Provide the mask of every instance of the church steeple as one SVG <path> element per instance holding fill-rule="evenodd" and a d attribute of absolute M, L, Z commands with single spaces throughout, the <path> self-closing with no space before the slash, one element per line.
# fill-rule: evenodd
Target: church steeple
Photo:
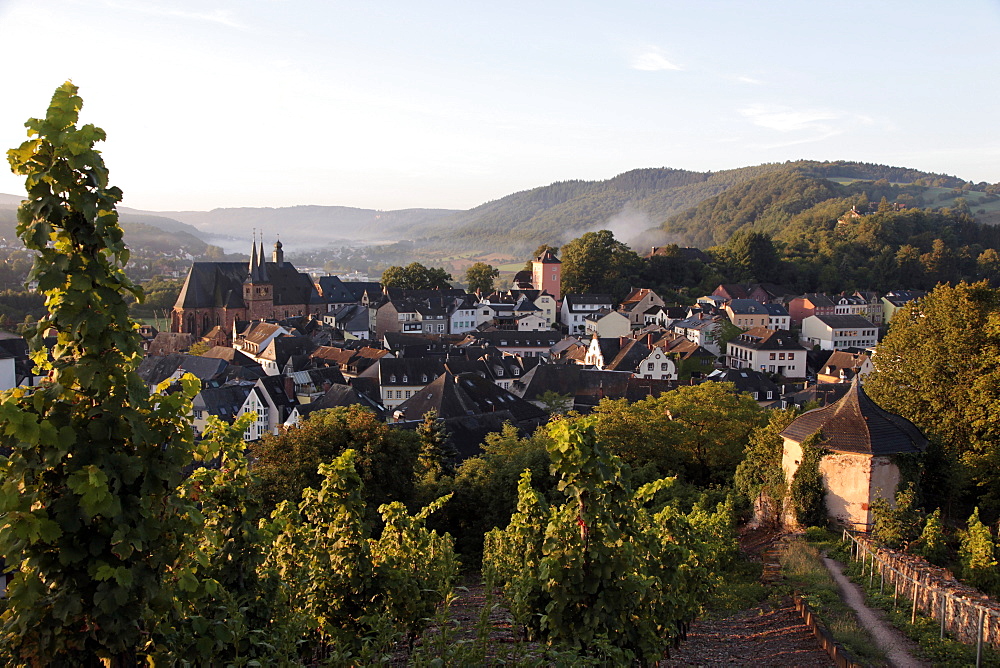
<path fill-rule="evenodd" d="M 275 242 L 272 258 L 273 261 L 280 269 L 283 265 L 283 248 L 280 239 Z"/>
<path fill-rule="evenodd" d="M 248 277 L 247 281 L 251 283 L 260 282 L 258 268 L 259 260 L 257 252 L 256 238 L 256 234 L 254 230 L 254 237 L 252 243 L 252 249 L 248 269 Z"/>

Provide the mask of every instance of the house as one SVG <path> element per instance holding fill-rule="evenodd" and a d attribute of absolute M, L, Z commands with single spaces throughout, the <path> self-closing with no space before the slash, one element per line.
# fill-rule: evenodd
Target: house
<path fill-rule="evenodd" d="M 625 298 L 619 306 L 618 310 L 627 316 L 633 329 L 641 328 L 647 324 L 647 313 L 654 307 L 666 307 L 665 303 L 653 290 L 646 288 L 636 288 Z"/>
<path fill-rule="evenodd" d="M 807 293 L 807 294 L 793 298 L 788 305 L 788 310 L 792 326 L 799 327 L 805 318 L 814 315 L 835 315 L 836 307 L 834 303 L 828 296 L 817 293 Z"/>
<path fill-rule="evenodd" d="M 430 411 L 434 411 L 441 420 L 505 411 L 510 415 L 511 422 L 520 428 L 531 431 L 548 420 L 548 415 L 543 410 L 474 373 L 453 374 L 445 372 L 396 408 L 393 412 L 394 421 L 407 420 L 419 420 Z"/>
<path fill-rule="evenodd" d="M 750 369 L 723 369 L 714 371 L 706 376 L 706 381 L 715 382 L 728 382 L 733 384 L 736 392 L 749 394 L 761 407 L 769 407 L 781 404 L 781 389 L 763 373 Z"/>
<path fill-rule="evenodd" d="M 628 336 L 632 329 L 629 317 L 618 311 L 603 310 L 594 312 L 586 317 L 584 334 L 595 334 L 601 337 L 619 337 Z"/>
<path fill-rule="evenodd" d="M 525 315 L 515 316 L 516 331 L 538 332 L 551 330 L 551 326 L 542 315 L 535 313 L 531 313 Z"/>
<path fill-rule="evenodd" d="M 368 378 L 377 380 L 380 394 L 380 403 L 390 412 L 419 390 L 445 372 L 443 359 L 437 357 L 417 358 L 393 358 L 384 357 L 358 375 L 358 378 Z"/>
<path fill-rule="evenodd" d="M 358 304 L 345 304 L 343 305 L 331 305 L 331 310 L 323 316 L 322 321 L 327 325 L 343 332 L 345 338 L 362 339 L 369 339 L 371 335 L 369 330 L 371 317 L 368 308 Z"/>
<path fill-rule="evenodd" d="M 867 319 L 876 324 L 883 323 L 883 305 L 882 300 L 876 292 L 870 291 L 863 291 L 859 290 L 854 293 L 854 297 L 858 297 L 865 301 L 867 308 L 866 312 L 862 313 Z"/>
<path fill-rule="evenodd" d="M 896 290 L 888 293 L 882 298 L 883 324 L 888 324 L 895 313 L 907 304 L 912 301 L 920 299 L 926 296 L 926 292 L 915 290 Z"/>
<path fill-rule="evenodd" d="M 276 337 L 290 335 L 292 331 L 275 323 L 258 321 L 249 323 L 242 331 L 237 331 L 238 323 L 234 326 L 233 347 L 256 361 L 258 357 Z"/>
<path fill-rule="evenodd" d="M 270 434 L 275 436 L 288 418 L 293 408 L 299 404 L 294 395 L 294 385 L 291 379 L 280 376 L 266 376 L 256 382 L 238 412 L 239 416 L 247 413 L 256 414 L 256 418 L 246 429 L 243 436 L 245 441 L 252 442 Z"/>
<path fill-rule="evenodd" d="M 558 314 L 557 302 L 554 296 L 542 290 L 528 289 L 512 289 L 507 293 L 511 298 L 518 300 L 522 297 L 527 298 L 538 310 L 538 315 L 544 318 L 546 324 L 546 328 L 550 328 L 557 322 Z"/>
<path fill-rule="evenodd" d="M 851 353 L 844 351 L 835 351 L 830 356 L 817 376 L 817 381 L 821 383 L 849 383 L 856 377 L 862 377 L 874 369 L 874 366 L 869 355 L 862 353 Z"/>
<path fill-rule="evenodd" d="M 739 299 L 750 299 L 749 287 L 741 284 L 720 284 L 713 292 L 711 296 L 717 297 L 723 302 Z"/>
<path fill-rule="evenodd" d="M 673 323 L 673 330 L 692 342 L 717 356 L 722 354 L 717 341 L 717 337 L 721 324 L 721 316 L 710 317 L 700 314 Z"/>
<path fill-rule="evenodd" d="M 729 342 L 726 358 L 727 365 L 734 369 L 748 369 L 777 374 L 787 378 L 806 378 L 806 351 L 787 330 L 772 330 L 761 326 L 742 333 Z"/>
<path fill-rule="evenodd" d="M 744 330 L 748 330 L 758 327 L 768 327 L 770 314 L 763 304 L 750 299 L 732 299 L 722 307 L 731 323 Z"/>
<path fill-rule="evenodd" d="M 221 386 L 204 386 L 192 401 L 192 425 L 196 434 L 202 434 L 207 426 L 208 418 L 212 416 L 230 424 L 235 420 L 253 387 L 254 383 L 247 383 L 224 384 Z"/>
<path fill-rule="evenodd" d="M 817 346 L 822 350 L 841 350 L 849 348 L 859 348 L 863 349 L 873 347 L 878 343 L 878 327 L 860 315 L 814 315 L 803 319 L 801 336 L 803 343 L 809 347 Z"/>
<path fill-rule="evenodd" d="M 560 322 L 566 327 L 569 334 L 581 334 L 586 332 L 586 319 L 596 312 L 603 310 L 613 310 L 613 303 L 610 295 L 602 294 L 566 294 L 563 299 L 560 317 Z"/>
<path fill-rule="evenodd" d="M 487 331 L 470 333 L 459 345 L 463 347 L 474 346 L 490 346 L 506 354 L 524 357 L 548 358 L 551 350 L 564 337 L 561 333 L 551 330 L 535 332 L 507 331 Z"/>
<path fill-rule="evenodd" d="M 539 364 L 512 385 L 511 392 L 542 408 L 540 397 L 547 392 L 572 397 L 573 401 L 572 409 L 585 413 L 590 411 L 603 399 L 625 399 L 635 402 L 649 396 L 656 396 L 675 387 L 670 382 L 638 378 L 627 372 L 596 370 L 573 364 Z"/>
<path fill-rule="evenodd" d="M 766 327 L 773 330 L 790 330 L 790 315 L 784 306 L 774 303 L 765 303 L 763 307 L 767 310 L 768 316 L 768 322 Z"/>
<path fill-rule="evenodd" d="M 866 317 L 869 310 L 868 302 L 860 296 L 843 294 L 832 298 L 835 305 L 835 315 L 859 315 Z"/>
<path fill-rule="evenodd" d="M 902 477 L 895 456 L 901 454 L 919 454 L 925 450 L 928 441 L 912 422 L 882 409 L 865 393 L 859 380 L 855 379 L 844 397 L 832 405 L 809 411 L 797 418 L 780 434 L 784 440 L 782 466 L 786 481 L 790 483 L 803 458 L 802 443 L 815 434 L 821 434 L 821 446 L 826 453 L 820 458 L 819 469 L 826 492 L 825 499 L 829 516 L 851 528 L 868 531 L 873 521 L 871 506 L 877 498 L 893 499 Z"/>
<path fill-rule="evenodd" d="M 456 298 L 450 311 L 448 329 L 449 334 L 463 334 L 475 329 L 479 323 L 477 320 L 476 313 L 477 304 L 473 296 L 469 295 L 464 297 Z"/>
<path fill-rule="evenodd" d="M 668 381 L 674 381 L 678 380 L 677 365 L 673 359 L 662 346 L 649 349 L 649 354 L 637 363 L 634 375 L 639 378 Z"/>
<path fill-rule="evenodd" d="M 350 386 L 334 384 L 321 396 L 306 404 L 298 404 L 292 408 L 283 426 L 289 428 L 298 426 L 301 421 L 313 413 L 321 410 L 358 405 L 364 407 L 377 415 L 383 421 L 386 417 L 384 408 L 363 393 Z"/>

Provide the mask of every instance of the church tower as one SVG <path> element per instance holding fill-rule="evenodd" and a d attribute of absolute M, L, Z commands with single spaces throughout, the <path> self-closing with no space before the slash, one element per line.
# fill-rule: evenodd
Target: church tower
<path fill-rule="evenodd" d="M 254 238 L 248 270 L 248 274 L 243 285 L 243 295 L 248 319 L 257 320 L 273 317 L 273 286 L 269 280 L 264 255 L 264 249 L 262 241 L 259 252 Z"/>
<path fill-rule="evenodd" d="M 558 301 L 561 297 L 561 263 L 552 250 L 547 249 L 532 262 L 532 281 L 534 288 L 550 294 Z"/>

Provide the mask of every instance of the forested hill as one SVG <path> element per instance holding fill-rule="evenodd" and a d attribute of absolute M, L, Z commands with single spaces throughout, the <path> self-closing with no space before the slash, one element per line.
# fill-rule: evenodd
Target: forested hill
<path fill-rule="evenodd" d="M 526 252 L 543 243 L 560 245 L 590 230 L 611 229 L 619 240 L 629 242 L 638 249 L 668 243 L 704 247 L 725 243 L 734 231 L 746 227 L 776 234 L 797 214 L 830 199 L 847 198 L 866 190 L 870 197 L 906 194 L 912 204 L 934 207 L 938 191 L 964 187 L 966 183 L 955 177 L 905 168 L 853 162 L 824 162 L 803 161 L 760 165 L 716 172 L 696 172 L 666 168 L 633 170 L 604 181 L 567 181 L 516 193 L 451 216 L 421 229 L 427 245 L 474 249 L 490 248 Z"/>
<path fill-rule="evenodd" d="M 769 172 L 733 185 L 687 210 L 670 217 L 660 228 L 673 242 L 705 248 L 726 243 L 738 230 L 750 230 L 768 233 L 778 239 L 786 236 L 784 231 L 806 212 L 821 206 L 825 219 L 820 222 L 832 224 L 853 205 L 855 196 L 863 194 L 876 203 L 884 196 L 889 203 L 897 203 L 908 208 L 940 208 L 953 204 L 960 195 L 968 207 L 985 206 L 991 209 L 996 196 L 986 192 L 992 186 L 968 184 L 954 177 L 895 167 L 858 163 L 820 163 L 803 161 L 781 165 Z"/>

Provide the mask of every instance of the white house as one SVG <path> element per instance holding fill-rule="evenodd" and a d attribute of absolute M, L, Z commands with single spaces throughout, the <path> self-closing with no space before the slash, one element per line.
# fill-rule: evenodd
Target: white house
<path fill-rule="evenodd" d="M 631 329 L 631 321 L 627 314 L 617 311 L 606 311 L 602 310 L 593 313 L 585 318 L 585 334 L 596 334 L 600 337 L 604 338 L 629 336 Z"/>
<path fill-rule="evenodd" d="M 634 375 L 639 378 L 658 380 L 677 380 L 678 376 L 675 363 L 662 347 L 654 347 L 648 356 L 638 365 Z"/>
<path fill-rule="evenodd" d="M 600 294 L 566 294 L 563 299 L 560 317 L 562 324 L 566 326 L 569 334 L 583 334 L 586 330 L 586 319 L 597 311 L 613 309 L 613 303 L 610 295 Z"/>
<path fill-rule="evenodd" d="M 789 332 L 760 327 L 742 333 L 729 342 L 726 358 L 728 367 L 735 369 L 750 369 L 757 371 L 778 374 L 787 378 L 804 378 L 806 374 L 806 350 L 793 339 Z"/>
<path fill-rule="evenodd" d="M 803 319 L 801 337 L 803 342 L 809 347 L 818 346 L 822 350 L 843 350 L 849 348 L 859 348 L 863 349 L 873 347 L 878 343 L 878 327 L 867 319 L 859 315 L 814 315 Z"/>

